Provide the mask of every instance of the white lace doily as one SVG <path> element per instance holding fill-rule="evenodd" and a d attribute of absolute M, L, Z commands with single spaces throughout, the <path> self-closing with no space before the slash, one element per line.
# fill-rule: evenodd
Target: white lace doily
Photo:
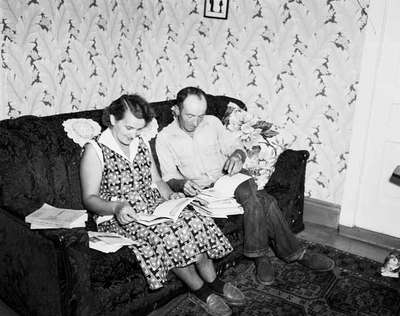
<path fill-rule="evenodd" d="M 64 129 L 67 134 L 67 136 L 82 147 L 90 140 L 101 133 L 101 128 L 99 124 L 91 119 L 77 118 L 75 119 L 69 119 L 63 122 Z"/>

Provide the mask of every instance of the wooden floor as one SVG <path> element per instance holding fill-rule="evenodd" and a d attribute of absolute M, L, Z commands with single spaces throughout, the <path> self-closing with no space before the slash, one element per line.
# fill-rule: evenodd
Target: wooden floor
<path fill-rule="evenodd" d="M 297 235 L 301 238 L 310 241 L 315 242 L 334 247 L 341 250 L 372 259 L 379 262 L 383 262 L 383 260 L 389 251 L 388 249 L 373 245 L 372 245 L 346 237 L 339 235 L 336 229 L 305 222 L 305 230 Z M 0 316 L 19 316 L 10 309 L 0 300 Z"/>

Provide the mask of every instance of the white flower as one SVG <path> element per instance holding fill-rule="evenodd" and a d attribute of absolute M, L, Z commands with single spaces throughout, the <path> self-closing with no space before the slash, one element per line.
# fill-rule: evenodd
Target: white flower
<path fill-rule="evenodd" d="M 82 147 L 91 139 L 100 134 L 101 128 L 99 124 L 91 119 L 78 118 L 74 119 L 69 119 L 63 122 L 64 129 L 67 134 L 67 136 Z"/>

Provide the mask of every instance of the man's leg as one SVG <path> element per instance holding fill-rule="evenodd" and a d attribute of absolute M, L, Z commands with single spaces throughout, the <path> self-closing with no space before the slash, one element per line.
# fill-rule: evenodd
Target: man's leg
<path fill-rule="evenodd" d="M 243 218 L 244 232 L 244 237 L 243 252 L 245 256 L 252 258 L 262 257 L 267 255 L 269 248 L 269 241 L 268 236 L 269 232 L 268 227 L 268 214 L 264 209 L 263 205 L 257 194 L 257 186 L 253 179 L 249 179 L 238 186 L 235 191 L 234 195 L 238 203 L 241 204 L 244 210 Z"/>
<path fill-rule="evenodd" d="M 269 244 L 270 240 L 269 235 L 271 230 L 268 226 L 270 225 L 269 215 L 262 199 L 260 199 L 257 193 L 257 186 L 253 179 L 249 179 L 239 185 L 235 192 L 235 198 L 242 206 L 244 210 L 243 220 L 244 236 L 243 252 L 245 256 L 255 259 L 256 269 L 256 279 L 261 283 L 265 285 L 269 285 L 273 283 L 274 279 L 274 272 L 273 267 L 267 255 L 269 248 Z"/>
<path fill-rule="evenodd" d="M 292 262 L 296 261 L 305 266 L 316 271 L 329 271 L 333 269 L 335 264 L 332 259 L 324 255 L 318 253 L 314 253 L 304 248 L 300 242 L 291 231 L 289 226 L 280 209 L 275 198 L 270 195 L 264 190 L 259 191 L 260 198 L 264 200 L 264 205 L 267 206 L 268 216 L 270 223 L 268 226 L 271 243 L 276 255 L 283 260 L 287 262 Z"/>
<path fill-rule="evenodd" d="M 267 233 L 269 238 L 270 244 L 276 255 L 278 257 L 286 262 L 291 262 L 300 259 L 304 253 L 304 247 L 303 245 L 292 232 L 282 212 L 279 207 L 275 198 L 264 190 L 256 192 L 258 193 L 258 198 L 261 200 L 267 214 Z"/>
<path fill-rule="evenodd" d="M 244 255 L 256 258 L 256 275 L 258 280 L 262 283 L 267 285 L 273 283 L 273 272 L 271 264 L 266 256 L 268 249 L 268 245 L 271 245 L 276 255 L 283 260 L 287 262 L 292 262 L 297 260 L 304 265 L 312 269 L 323 271 L 327 271 L 333 268 L 333 261 L 325 256 L 307 253 L 302 244 L 292 232 L 278 205 L 276 200 L 264 190 L 258 191 L 253 178 L 240 184 L 235 192 L 235 197 L 244 209 Z"/>

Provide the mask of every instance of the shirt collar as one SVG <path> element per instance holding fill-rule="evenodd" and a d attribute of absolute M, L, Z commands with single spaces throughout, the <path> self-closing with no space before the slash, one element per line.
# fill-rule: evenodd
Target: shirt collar
<path fill-rule="evenodd" d="M 110 128 L 108 128 L 104 131 L 103 131 L 98 140 L 98 142 L 104 145 L 105 145 L 115 152 L 122 156 L 126 159 L 130 161 L 133 161 L 133 159 L 136 155 L 139 142 L 139 138 L 137 137 L 130 143 L 129 150 L 130 157 L 127 157 L 118 144 L 113 135 Z"/>

